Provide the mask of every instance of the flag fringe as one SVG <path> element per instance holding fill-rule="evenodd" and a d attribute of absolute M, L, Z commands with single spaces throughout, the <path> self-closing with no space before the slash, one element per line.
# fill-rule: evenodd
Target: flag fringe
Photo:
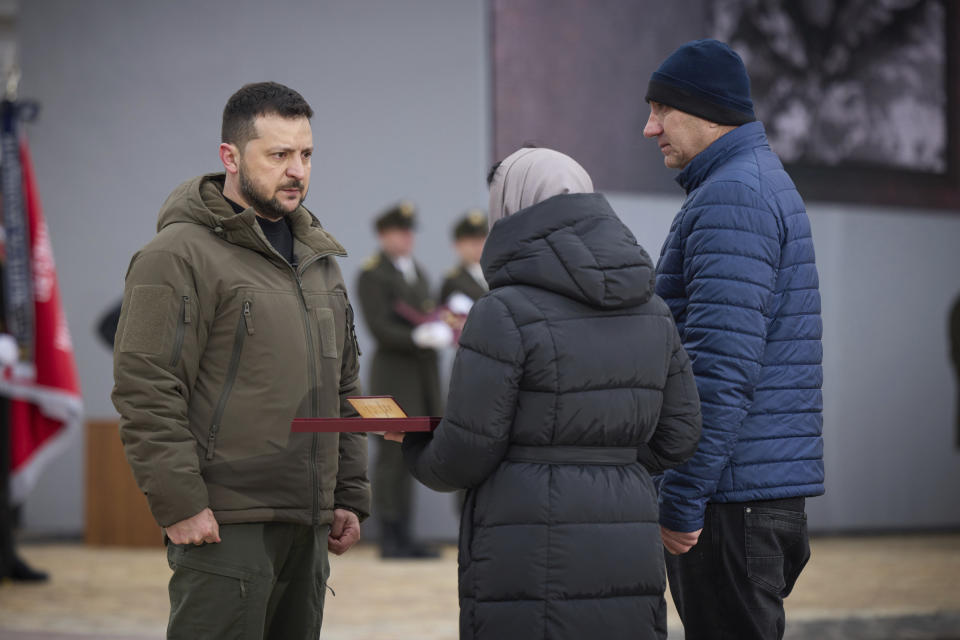
<path fill-rule="evenodd" d="M 67 449 L 74 434 L 80 432 L 83 424 L 83 403 L 78 395 L 56 389 L 26 384 L 19 384 L 0 379 L 0 395 L 34 404 L 46 417 L 63 422 L 63 427 L 34 451 L 21 467 L 11 472 L 10 483 L 10 500 L 12 504 L 21 504 L 29 492 L 36 484 L 44 467 Z"/>

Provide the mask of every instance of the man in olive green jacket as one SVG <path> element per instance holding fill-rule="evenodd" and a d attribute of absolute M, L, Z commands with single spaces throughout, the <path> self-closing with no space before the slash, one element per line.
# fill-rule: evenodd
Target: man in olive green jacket
<path fill-rule="evenodd" d="M 116 338 L 114 403 L 121 416 L 121 437 L 134 475 L 167 539 L 171 576 L 169 638 L 315 638 L 319 633 L 328 571 L 327 550 L 343 554 L 359 537 L 359 520 L 368 516 L 370 495 L 366 471 L 366 440 L 363 434 L 291 433 L 292 418 L 355 416 L 345 397 L 361 392 L 353 314 L 336 258 L 346 251 L 301 204 L 309 183 L 312 137 L 309 106 L 298 93 L 273 82 L 245 86 L 232 97 L 225 108 L 220 156 L 227 173 L 200 176 L 176 188 L 160 211 L 157 236 L 132 258 Z"/>

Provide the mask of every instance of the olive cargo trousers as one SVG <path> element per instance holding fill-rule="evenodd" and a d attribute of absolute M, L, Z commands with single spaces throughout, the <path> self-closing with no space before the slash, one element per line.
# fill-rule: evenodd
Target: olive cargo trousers
<path fill-rule="evenodd" d="M 223 639 L 252 640 L 316 640 L 320 634 L 326 585 L 330 570 L 327 548 L 328 526 L 310 526 L 271 522 L 220 525 L 220 543 L 197 546 L 167 543 L 168 562 L 173 572 L 168 586 L 171 606 L 167 635 L 170 640 L 218 640 Z"/>

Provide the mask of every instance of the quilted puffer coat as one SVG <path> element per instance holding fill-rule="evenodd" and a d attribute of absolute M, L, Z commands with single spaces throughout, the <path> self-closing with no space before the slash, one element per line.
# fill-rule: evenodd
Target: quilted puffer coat
<path fill-rule="evenodd" d="M 430 438 L 407 434 L 403 449 L 414 476 L 437 491 L 468 487 L 458 547 L 462 639 L 532 640 L 665 638 L 664 573 L 655 492 L 648 470 L 658 472 L 681 463 L 694 451 L 700 432 L 699 404 L 689 363 L 666 305 L 653 292 L 653 263 L 600 194 L 558 195 L 497 222 L 488 239 L 482 262 L 491 291 L 474 305 L 460 341 L 444 420 Z"/>
<path fill-rule="evenodd" d="M 753 121 L 726 134 L 694 158 L 676 178 L 688 194 L 666 240 L 657 269 L 656 291 L 671 308 L 685 347 L 691 358 L 703 408 L 703 436 L 695 456 L 682 466 L 665 474 L 661 490 L 661 523 L 677 532 L 701 529 L 706 502 L 743 502 L 823 494 L 821 305 L 810 224 L 802 199 L 777 156 L 769 148 L 762 123 Z"/>

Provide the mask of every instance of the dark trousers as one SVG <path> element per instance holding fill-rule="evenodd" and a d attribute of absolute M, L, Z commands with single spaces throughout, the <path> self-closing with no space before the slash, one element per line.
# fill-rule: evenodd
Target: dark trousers
<path fill-rule="evenodd" d="M 372 476 L 374 511 L 383 523 L 391 523 L 405 527 L 409 525 L 412 513 L 413 480 L 404 461 L 400 444 L 377 437 L 377 453 Z"/>
<path fill-rule="evenodd" d="M 704 527 L 697 545 L 686 554 L 675 556 L 665 553 L 670 590 L 684 627 L 686 640 L 781 640 L 785 626 L 783 599 L 788 596 L 810 555 L 804 497 L 779 500 L 707 505 Z"/>
<path fill-rule="evenodd" d="M 327 546 L 328 527 L 269 522 L 242 524 L 220 525 L 221 543 L 198 546 L 167 544 L 168 561 L 173 573 L 169 585 L 171 607 L 167 636 L 169 640 L 226 640 L 316 640 L 320 633 L 326 584 L 329 574 Z"/>

